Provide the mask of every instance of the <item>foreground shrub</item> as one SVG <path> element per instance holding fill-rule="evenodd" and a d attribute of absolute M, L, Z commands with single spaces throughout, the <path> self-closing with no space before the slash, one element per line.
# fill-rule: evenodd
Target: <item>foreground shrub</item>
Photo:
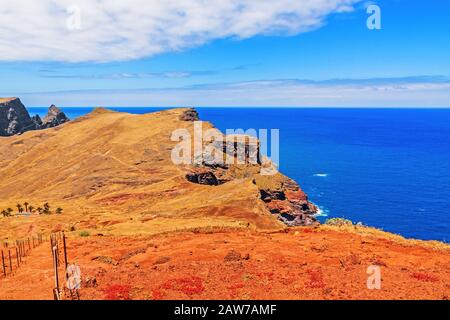
<path fill-rule="evenodd" d="M 352 226 L 353 224 L 354 223 L 350 220 L 342 218 L 331 218 L 333 219 L 328 219 L 325 223 L 326 225 L 337 226 Z"/>
<path fill-rule="evenodd" d="M 104 290 L 105 296 L 105 300 L 129 300 L 131 299 L 130 294 L 131 287 L 128 285 L 124 285 L 114 284 L 109 286 Z"/>
<path fill-rule="evenodd" d="M 161 287 L 161 289 L 179 291 L 189 296 L 202 293 L 204 290 L 204 286 L 201 278 L 194 276 L 191 277 L 181 278 L 169 280 L 164 283 Z"/>
<path fill-rule="evenodd" d="M 322 273 L 320 270 L 313 269 L 309 269 L 308 271 L 307 269 L 307 273 L 309 277 L 309 278 L 306 284 L 306 287 L 309 288 L 316 288 L 316 289 L 325 287 L 325 285 Z"/>
<path fill-rule="evenodd" d="M 433 275 L 425 273 L 416 272 L 411 274 L 411 277 L 416 279 L 417 280 L 425 282 L 437 282 L 438 280 L 438 278 Z"/>
<path fill-rule="evenodd" d="M 79 235 L 82 237 L 87 237 L 91 234 L 87 231 L 80 231 Z"/>

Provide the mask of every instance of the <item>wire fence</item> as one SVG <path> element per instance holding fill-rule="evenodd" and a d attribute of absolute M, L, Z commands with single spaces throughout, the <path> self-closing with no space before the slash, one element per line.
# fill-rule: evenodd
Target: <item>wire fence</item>
<path fill-rule="evenodd" d="M 50 234 L 50 240 L 53 263 L 54 277 L 54 283 L 53 294 L 54 300 L 80 300 L 80 274 L 79 269 L 76 265 L 69 264 L 67 252 L 67 239 L 64 232 Z"/>
<path fill-rule="evenodd" d="M 79 267 L 69 263 L 67 252 L 67 239 L 64 232 L 57 232 L 46 236 L 42 234 L 38 234 L 21 240 L 11 241 L 4 241 L 1 251 L 1 273 L 0 278 L 4 278 L 12 276 L 23 266 L 33 250 L 44 243 L 49 242 L 52 255 L 54 285 L 52 289 L 53 296 L 55 300 L 80 300 L 80 291 L 81 279 Z"/>
<path fill-rule="evenodd" d="M 3 277 L 7 277 L 13 274 L 25 263 L 25 259 L 31 252 L 35 248 L 42 244 L 45 240 L 43 234 L 40 234 L 24 239 L 11 242 L 7 241 L 3 241 L 3 247 L 1 250 L 1 264 L 2 266 L 1 273 Z"/>

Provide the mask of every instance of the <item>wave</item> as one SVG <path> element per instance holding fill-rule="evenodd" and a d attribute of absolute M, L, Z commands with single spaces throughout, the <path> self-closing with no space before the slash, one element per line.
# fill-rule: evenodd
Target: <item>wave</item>
<path fill-rule="evenodd" d="M 328 173 L 318 173 L 316 174 L 312 175 L 315 177 L 328 177 Z"/>
<path fill-rule="evenodd" d="M 316 205 L 318 209 L 318 212 L 313 216 L 316 217 L 328 217 L 329 211 L 326 209 Z"/>

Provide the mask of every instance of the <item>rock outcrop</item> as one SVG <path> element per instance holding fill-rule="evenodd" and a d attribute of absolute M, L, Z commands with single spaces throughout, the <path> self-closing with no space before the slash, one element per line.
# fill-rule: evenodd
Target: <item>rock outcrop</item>
<path fill-rule="evenodd" d="M 232 135 L 226 135 L 226 141 L 223 142 L 223 152 L 229 156 L 234 158 L 238 161 L 242 163 L 249 162 L 253 164 L 261 164 L 260 149 L 260 145 L 258 139 L 248 135 L 244 135 L 234 134 Z"/>
<path fill-rule="evenodd" d="M 315 216 L 318 212 L 318 208 L 308 200 L 307 196 L 295 181 L 281 174 L 277 174 L 273 176 L 257 176 L 254 183 L 259 186 L 260 190 L 261 198 L 265 203 L 270 212 L 279 216 L 279 219 L 287 225 L 292 226 L 313 225 L 318 223 Z"/>
<path fill-rule="evenodd" d="M 25 107 L 18 98 L 0 98 L 0 136 L 10 136 L 23 133 L 27 131 L 36 129 L 36 123 L 33 121 Z"/>
<path fill-rule="evenodd" d="M 194 108 L 190 108 L 183 112 L 184 113 L 180 116 L 180 120 L 185 121 L 197 121 L 199 120 L 199 116 L 197 111 Z"/>
<path fill-rule="evenodd" d="M 201 184 L 206 185 L 216 186 L 220 184 L 219 180 L 217 178 L 214 173 L 210 171 L 206 171 L 202 170 L 202 171 L 197 170 L 187 174 L 186 176 L 187 180 L 193 183 Z"/>
<path fill-rule="evenodd" d="M 31 117 L 19 98 L 0 98 L 0 136 L 11 136 L 21 134 L 27 131 L 45 129 L 55 127 L 67 122 L 71 120 L 59 109 L 54 104 L 49 108 L 48 113 L 42 120 L 39 115 Z"/>
<path fill-rule="evenodd" d="M 49 108 L 47 116 L 42 120 L 42 124 L 41 127 L 42 129 L 54 127 L 58 126 L 71 120 L 66 116 L 64 112 L 62 112 L 59 108 L 52 104 Z"/>
<path fill-rule="evenodd" d="M 289 226 L 305 226 L 319 224 L 315 216 L 318 212 L 318 208 L 308 200 L 307 196 L 295 181 L 277 172 L 267 175 L 267 160 L 263 161 L 260 152 L 260 144 L 257 138 L 246 135 L 223 135 L 223 142 L 216 143 L 213 149 L 205 149 L 202 155 L 203 162 L 197 161 L 195 166 L 189 169 L 185 178 L 190 182 L 203 185 L 216 186 L 233 181 L 251 178 L 259 190 L 260 198 L 271 213 L 277 216 L 280 221 Z M 233 161 L 229 163 L 230 157 Z"/>

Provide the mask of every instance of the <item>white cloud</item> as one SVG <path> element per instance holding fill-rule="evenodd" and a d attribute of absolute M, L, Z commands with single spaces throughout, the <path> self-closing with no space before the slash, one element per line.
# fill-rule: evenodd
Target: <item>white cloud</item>
<path fill-rule="evenodd" d="M 171 51 L 181 50 L 201 45 L 211 40 L 231 37 L 241 39 L 263 34 L 272 34 L 293 35 L 320 27 L 328 15 L 352 10 L 352 6 L 361 0 L 122 0 L 41 0 L 37 1 L 23 0 L 0 0 L 0 61 L 55 61 L 78 62 L 90 61 L 103 62 L 135 59 Z M 77 10 L 73 10 L 74 6 L 80 9 L 80 29 L 66 27 L 69 20 L 72 24 L 77 21 L 71 14 L 77 14 Z"/>
<path fill-rule="evenodd" d="M 328 107 L 450 107 L 450 79 L 443 77 L 418 76 L 420 77 L 357 79 L 338 79 L 322 81 L 300 80 L 295 79 L 283 80 L 266 80 L 243 82 L 210 84 L 173 88 L 156 88 L 125 90 L 85 90 L 31 93 L 14 93 L 22 98 L 23 102 L 28 105 L 49 105 L 53 103 L 63 106 L 94 106 L 98 105 L 109 106 L 303 106 Z"/>

